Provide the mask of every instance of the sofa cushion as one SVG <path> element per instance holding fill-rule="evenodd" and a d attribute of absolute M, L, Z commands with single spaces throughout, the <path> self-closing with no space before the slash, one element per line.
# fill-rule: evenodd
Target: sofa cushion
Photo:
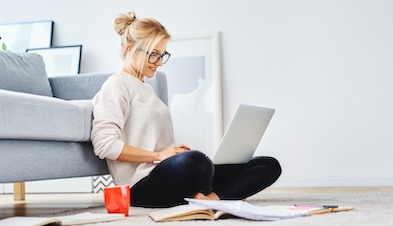
<path fill-rule="evenodd" d="M 42 56 L 34 53 L 23 53 L 1 52 L 0 50 L 0 89 L 42 95 L 48 96 L 52 96 L 52 92 L 45 69 L 44 62 Z"/>
<path fill-rule="evenodd" d="M 0 89 L 0 139 L 38 140 L 59 141 L 68 141 L 77 142 L 90 140 L 90 136 L 92 116 L 92 105 L 90 100 L 77 101 L 73 102 L 67 101 L 57 98 L 43 96 L 18 92 L 3 90 Z"/>

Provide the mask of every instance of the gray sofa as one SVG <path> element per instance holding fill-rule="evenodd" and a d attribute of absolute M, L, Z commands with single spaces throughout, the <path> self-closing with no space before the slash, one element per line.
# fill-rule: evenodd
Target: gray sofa
<path fill-rule="evenodd" d="M 90 176 L 108 174 L 106 162 L 95 156 L 90 138 L 92 115 L 92 105 L 90 101 L 110 74 L 83 74 L 79 75 L 47 78 L 42 57 L 33 53 L 23 53 L 19 54 L 7 52 L 0 52 L 0 183 L 14 183 L 14 199 L 24 199 L 24 182 L 29 181 Z M 159 97 L 167 104 L 167 98 L 166 79 L 165 74 L 159 72 L 154 78 L 145 82 L 152 85 Z"/>

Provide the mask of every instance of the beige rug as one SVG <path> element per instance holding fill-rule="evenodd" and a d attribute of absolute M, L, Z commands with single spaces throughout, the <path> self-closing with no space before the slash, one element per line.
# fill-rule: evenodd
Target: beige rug
<path fill-rule="evenodd" d="M 384 226 L 393 225 L 393 192 L 340 193 L 332 193 L 310 194 L 299 193 L 293 194 L 265 194 L 262 192 L 250 198 L 247 201 L 256 205 L 288 205 L 297 203 L 318 204 L 335 204 L 345 206 L 350 206 L 355 208 L 355 210 L 344 212 L 319 215 L 268 222 L 260 221 L 251 221 L 240 219 L 229 219 L 213 221 L 196 221 L 168 222 L 158 223 L 153 221 L 146 215 L 155 209 L 130 207 L 130 216 L 123 220 L 104 223 L 92 224 L 88 224 L 94 226 L 100 225 L 113 226 L 133 225 L 142 226 L 148 226 L 152 225 L 159 226 L 169 225 L 180 226 L 191 226 L 207 225 L 228 226 L 251 225 L 284 226 L 320 226 L 324 225 L 329 226 L 335 225 L 352 226 L 365 226 L 382 225 Z M 78 213 L 87 211 L 91 212 L 106 213 L 104 206 L 84 209 L 77 209 L 63 212 L 55 215 L 65 215 Z"/>

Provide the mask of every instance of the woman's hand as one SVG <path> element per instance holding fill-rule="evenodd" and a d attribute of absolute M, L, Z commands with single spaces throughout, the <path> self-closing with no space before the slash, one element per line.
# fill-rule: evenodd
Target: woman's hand
<path fill-rule="evenodd" d="M 162 161 L 168 158 L 177 154 L 183 153 L 184 152 L 189 150 L 191 149 L 187 146 L 182 144 L 179 144 L 169 149 L 159 152 L 158 154 L 160 161 Z"/>

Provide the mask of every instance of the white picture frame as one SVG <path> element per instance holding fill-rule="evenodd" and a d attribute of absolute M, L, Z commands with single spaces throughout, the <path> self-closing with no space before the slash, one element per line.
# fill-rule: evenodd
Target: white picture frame
<path fill-rule="evenodd" d="M 21 53 L 26 52 L 27 49 L 38 48 L 46 48 L 51 47 L 52 43 L 53 26 L 54 22 L 50 20 L 45 21 L 36 21 L 30 22 L 14 23 L 0 24 L 0 35 L 2 38 L 1 42 L 5 45 L 7 50 L 12 52 Z"/>
<path fill-rule="evenodd" d="M 167 45 L 167 51 L 171 53 L 171 59 L 160 70 L 166 73 L 168 84 L 168 105 L 171 111 L 174 128 L 176 142 L 185 144 L 192 149 L 199 150 L 212 157 L 221 140 L 223 134 L 222 123 L 222 90 L 221 65 L 220 32 L 208 32 L 204 33 L 174 35 L 171 42 Z M 188 91 L 183 89 L 179 91 L 178 87 L 190 87 Z M 197 65 L 202 65 L 203 68 Z"/>
<path fill-rule="evenodd" d="M 26 52 L 31 53 L 36 53 L 42 56 L 44 61 L 47 74 L 48 77 L 67 76 L 72 75 L 76 75 L 80 73 L 81 54 L 82 50 L 82 45 L 74 45 L 72 46 L 59 46 L 47 48 L 43 48 L 27 49 Z"/>

